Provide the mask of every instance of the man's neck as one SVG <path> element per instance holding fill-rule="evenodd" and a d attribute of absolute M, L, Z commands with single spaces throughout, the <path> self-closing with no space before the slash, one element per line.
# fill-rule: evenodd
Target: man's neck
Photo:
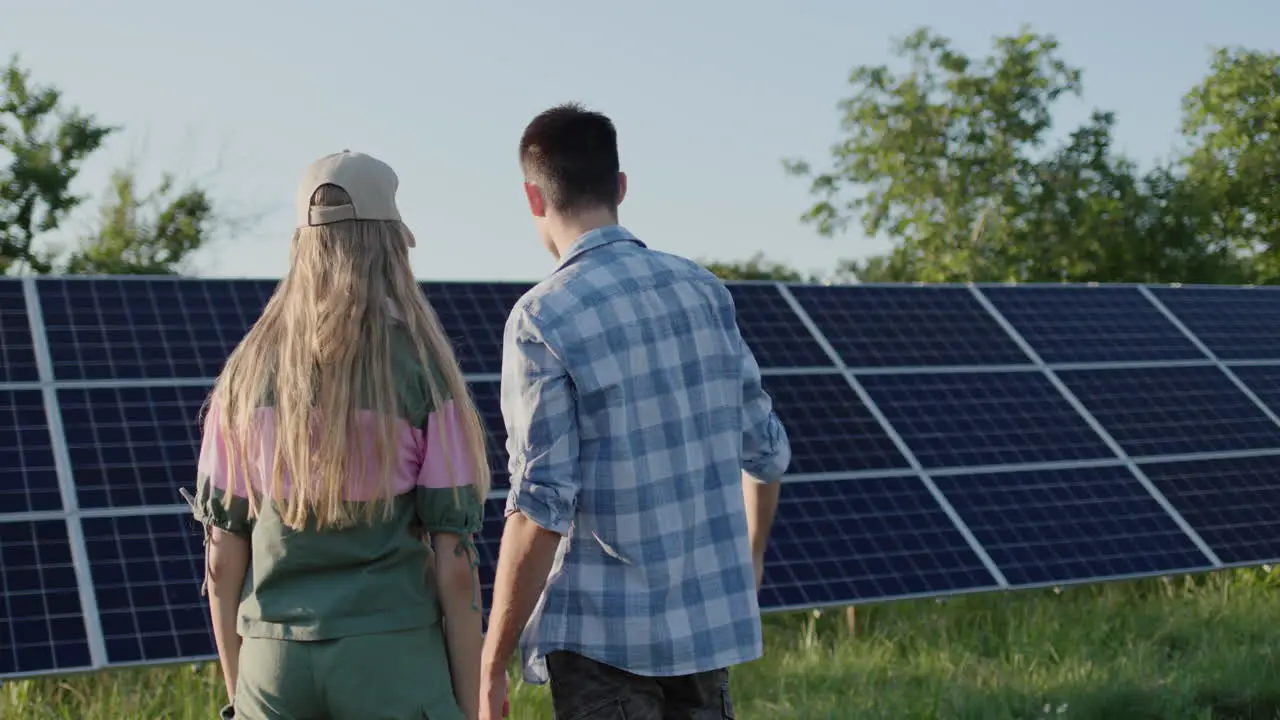
<path fill-rule="evenodd" d="M 605 210 L 597 210 L 562 219 L 557 225 L 552 236 L 552 240 L 556 247 L 560 257 L 564 257 L 574 243 L 585 234 L 597 229 L 618 224 L 618 219 L 615 213 Z"/>

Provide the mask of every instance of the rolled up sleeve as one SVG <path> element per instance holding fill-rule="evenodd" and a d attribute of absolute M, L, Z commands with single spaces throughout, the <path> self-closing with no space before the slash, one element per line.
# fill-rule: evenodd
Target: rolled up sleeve
<path fill-rule="evenodd" d="M 791 449 L 786 431 L 773 409 L 771 398 L 763 388 L 759 367 L 749 347 L 739 337 L 742 359 L 743 397 L 742 409 L 743 439 L 743 469 L 749 476 L 763 483 L 773 483 L 779 481 L 788 468 L 791 458 Z"/>
<path fill-rule="evenodd" d="M 513 311 L 505 328 L 501 383 L 501 408 L 506 429 L 511 485 L 506 504 L 506 516 L 519 512 L 544 529 L 563 535 L 569 532 L 580 490 L 579 439 L 574 386 L 566 368 L 531 315 L 519 304 Z"/>

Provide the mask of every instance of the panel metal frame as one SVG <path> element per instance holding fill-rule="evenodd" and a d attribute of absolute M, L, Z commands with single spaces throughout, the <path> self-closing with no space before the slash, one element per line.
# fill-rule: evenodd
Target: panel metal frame
<path fill-rule="evenodd" d="M 1273 422 L 1280 426 L 1280 418 L 1232 371 L 1233 367 L 1280 366 L 1280 359 L 1221 360 L 1143 284 L 1107 284 L 1112 287 L 1134 287 L 1203 354 L 1204 359 L 1047 364 L 981 291 L 993 284 L 951 283 L 943 286 L 966 288 L 1028 358 L 1026 363 L 995 365 L 861 367 L 847 365 L 788 288 L 806 284 L 768 281 L 735 281 L 727 284 L 769 286 L 775 288 L 833 363 L 830 367 L 809 368 L 791 367 L 761 369 L 764 376 L 841 375 L 862 401 L 908 463 L 909 468 L 787 475 L 783 483 L 849 481 L 870 477 L 914 477 L 930 493 L 995 581 L 993 585 L 944 593 L 927 593 L 856 602 L 863 604 L 1014 589 L 1071 585 L 1125 579 L 1131 576 L 1111 576 L 1037 585 L 1011 585 L 932 478 L 957 475 L 1114 466 L 1126 468 L 1205 556 L 1209 563 L 1204 570 L 1234 567 L 1223 562 L 1144 474 L 1141 465 L 1158 462 L 1211 460 L 1280 455 L 1280 448 L 1171 455 L 1129 456 L 1059 378 L 1056 371 L 1172 367 L 1216 367 Z M 926 470 L 859 381 L 861 375 L 1030 372 L 1040 372 L 1117 456 L 1093 460 L 934 468 Z M 22 281 L 39 376 L 36 382 L 0 382 L 0 390 L 41 390 L 50 434 L 63 510 L 0 514 L 0 522 L 61 520 L 66 523 L 92 666 L 80 668 L 62 668 L 5 675 L 4 679 L 122 667 L 206 661 L 210 656 L 109 663 L 80 519 L 189 513 L 189 507 L 178 500 L 169 505 L 80 509 L 58 398 L 58 389 L 155 387 L 212 387 L 213 378 L 176 378 L 116 380 L 59 380 L 55 377 L 36 277 L 25 277 Z M 498 373 L 466 374 L 467 382 L 495 382 L 501 379 Z M 769 613 L 811 609 L 815 606 L 767 608 Z M 149 277 L 110 278 L 144 282 L 154 279 Z M 489 499 L 502 499 L 506 491 L 494 490 Z M 895 284 L 867 284 L 871 287 L 903 287 Z M 89 282 L 99 278 L 85 278 L 68 278 Z"/>
<path fill-rule="evenodd" d="M 1276 425 L 1280 427 L 1280 417 L 1268 407 L 1261 400 L 1248 385 L 1241 380 L 1229 366 L 1225 363 L 1171 311 L 1145 286 L 1140 286 L 1138 291 L 1204 355 L 1244 394 Z M 1257 365 L 1265 364 L 1256 362 L 1250 364 Z"/>
<path fill-rule="evenodd" d="M 1155 486 L 1137 464 L 1059 377 L 1055 371 L 1047 366 L 1039 355 L 985 295 L 976 287 L 971 287 L 971 293 L 1013 340 L 1034 362 L 1049 381 L 1113 452 L 1117 456 L 1123 460 L 1125 465 L 1133 476 L 1205 556 L 1216 570 L 1224 564 L 1217 555 Z"/>
<path fill-rule="evenodd" d="M 842 359 L 826 337 L 787 287 L 779 284 L 778 289 L 801 321 L 830 358 L 885 432 L 915 472 L 916 476 L 939 505 L 972 550 L 982 562 L 996 583 L 995 589 L 1007 589 L 1009 585 L 1003 574 L 947 499 L 934 482 L 909 447 L 853 373 L 849 372 Z"/>
<path fill-rule="evenodd" d="M 106 663 L 105 645 L 91 573 L 91 567 L 80 520 L 78 499 L 54 381 L 53 369 L 41 305 L 34 277 L 27 277 L 22 280 L 34 350 L 58 483 L 63 509 L 58 515 L 65 521 L 90 657 L 90 669 L 102 668 Z"/>

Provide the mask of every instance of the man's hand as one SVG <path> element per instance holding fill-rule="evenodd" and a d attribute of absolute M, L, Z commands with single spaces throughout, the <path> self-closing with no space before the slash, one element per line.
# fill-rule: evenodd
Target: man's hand
<path fill-rule="evenodd" d="M 521 633 L 526 626 L 547 582 L 562 536 L 541 527 L 521 512 L 515 512 L 507 518 L 500 547 L 495 576 L 492 605 L 481 660 L 481 720 L 497 720 L 505 715 L 499 714 L 507 697 L 506 667 L 517 647 Z"/>
<path fill-rule="evenodd" d="M 478 720 L 499 720 L 507 717 L 510 711 L 508 691 L 508 683 L 505 671 L 499 670 L 482 673 L 480 692 L 480 702 Z"/>

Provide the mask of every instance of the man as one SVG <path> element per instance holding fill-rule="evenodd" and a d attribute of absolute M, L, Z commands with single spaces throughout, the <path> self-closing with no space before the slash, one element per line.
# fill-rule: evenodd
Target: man
<path fill-rule="evenodd" d="M 738 330 L 731 295 L 719 280 L 692 261 L 651 250 L 618 223 L 617 208 L 626 193 L 626 176 L 620 172 L 615 131 L 610 119 L 572 104 L 546 110 L 529 124 L 519 145 L 527 200 L 545 246 L 559 262 L 554 272 L 517 302 L 505 326 L 501 403 L 508 434 L 511 481 L 488 633 L 482 658 L 481 718 L 497 718 L 505 695 L 505 667 L 520 640 L 528 682 L 550 682 L 557 719 L 732 717 L 727 668 L 762 655 L 761 626 L 756 594 L 782 476 L 790 460 L 789 442 L 761 385 L 759 369 Z"/>

